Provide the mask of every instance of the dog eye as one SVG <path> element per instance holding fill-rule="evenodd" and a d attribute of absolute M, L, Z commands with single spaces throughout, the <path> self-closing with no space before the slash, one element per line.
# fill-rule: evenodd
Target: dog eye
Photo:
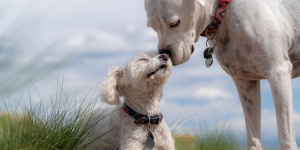
<path fill-rule="evenodd" d="M 148 63 L 149 59 L 141 59 L 138 61 L 147 61 Z"/>
<path fill-rule="evenodd" d="M 180 24 L 180 20 L 177 20 L 177 21 L 170 23 L 170 27 L 172 28 L 176 27 Z"/>

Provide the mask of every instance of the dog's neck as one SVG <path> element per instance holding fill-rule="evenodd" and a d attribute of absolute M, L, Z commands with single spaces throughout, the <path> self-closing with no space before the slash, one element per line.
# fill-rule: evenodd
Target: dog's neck
<path fill-rule="evenodd" d="M 220 1 L 221 0 L 212 0 L 214 1 L 210 1 L 211 16 L 209 17 L 211 17 L 211 21 L 214 19 L 215 15 L 215 14 L 217 11 Z"/>
<path fill-rule="evenodd" d="M 160 101 L 162 97 L 162 88 L 164 87 L 160 86 L 162 87 L 156 88 L 150 92 L 138 92 L 128 91 L 124 93 L 124 102 L 134 110 L 139 113 L 151 116 L 160 113 Z"/>
<path fill-rule="evenodd" d="M 215 15 L 217 11 L 220 0 L 214 0 L 210 1 L 207 1 L 207 3 L 204 7 L 206 8 L 204 8 L 206 12 L 205 15 L 206 20 L 210 21 L 208 23 L 208 25 L 206 22 L 205 28 L 211 24 L 211 23 L 214 19 Z"/>
<path fill-rule="evenodd" d="M 201 14 L 200 19 L 199 18 L 195 18 L 199 21 L 197 23 L 199 28 L 198 29 L 197 31 L 198 37 L 195 42 L 199 40 L 198 39 L 200 35 L 211 23 L 214 20 L 215 14 L 217 10 L 219 3 L 220 0 L 211 0 L 206 2 L 205 6 L 203 6 L 199 4 L 199 8 L 196 7 L 196 11 L 200 11 L 196 14 Z"/>

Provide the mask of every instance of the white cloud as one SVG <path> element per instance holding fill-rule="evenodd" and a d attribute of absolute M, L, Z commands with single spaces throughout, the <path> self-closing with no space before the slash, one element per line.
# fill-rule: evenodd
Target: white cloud
<path fill-rule="evenodd" d="M 121 35 L 101 31 L 97 30 L 92 31 L 81 34 L 78 34 L 70 37 L 66 42 L 66 47 L 70 49 L 72 48 L 84 50 L 84 51 L 91 50 L 106 51 L 110 51 L 129 50 L 129 48 L 127 40 Z"/>
<path fill-rule="evenodd" d="M 209 127 L 215 125 L 219 123 L 225 123 L 232 129 L 237 133 L 245 137 L 244 121 L 242 112 L 240 108 L 235 108 L 234 104 L 229 104 L 226 106 L 216 105 L 212 104 L 202 105 L 184 104 L 180 104 L 175 102 L 163 100 L 162 105 L 162 111 L 164 115 L 164 118 L 168 125 L 172 126 L 173 128 L 178 126 L 182 128 L 180 131 L 191 131 L 197 129 L 201 126 Z M 227 108 L 236 111 L 231 113 Z M 228 117 L 232 115 L 236 117 Z"/>
<path fill-rule="evenodd" d="M 194 97 L 197 98 L 201 98 L 216 99 L 216 98 L 229 99 L 233 97 L 231 93 L 226 91 L 225 90 L 213 87 L 204 87 L 197 89 L 194 93 Z"/>
<path fill-rule="evenodd" d="M 200 116 L 196 116 L 205 120 L 211 120 L 217 118 L 223 119 L 228 118 L 224 120 L 231 120 L 231 118 L 236 118 L 234 117 L 243 118 L 243 114 L 241 106 L 237 100 L 235 101 L 229 101 L 225 99 L 221 99 L 210 101 L 203 103 L 201 101 L 197 102 L 194 100 L 186 99 L 188 100 L 178 102 L 168 98 L 166 100 L 164 97 L 162 104 L 162 111 L 168 115 L 172 116 L 173 119 L 176 115 L 181 114 L 186 117 L 193 116 L 198 114 Z"/>
<path fill-rule="evenodd" d="M 84 48 L 85 44 L 86 46 L 86 42 L 87 42 L 85 37 L 83 36 L 78 35 L 78 36 L 71 37 L 71 38 L 67 40 L 66 44 L 68 47 L 75 48 Z"/>

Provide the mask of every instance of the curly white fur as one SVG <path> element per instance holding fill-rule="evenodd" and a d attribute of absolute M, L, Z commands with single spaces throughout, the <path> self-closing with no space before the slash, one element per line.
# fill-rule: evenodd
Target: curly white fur
<path fill-rule="evenodd" d="M 170 130 L 163 120 L 159 125 L 152 125 L 134 124 L 134 119 L 123 111 L 122 107 L 123 105 L 120 100 L 120 96 L 124 96 L 124 102 L 138 113 L 151 116 L 160 113 L 160 102 L 162 95 L 163 85 L 166 83 L 171 72 L 172 66 L 170 59 L 163 59 L 162 55 L 157 55 L 157 52 L 150 52 L 146 53 L 144 52 L 138 54 L 135 58 L 129 61 L 125 67 L 114 67 L 109 70 L 107 79 L 103 82 L 101 87 L 102 89 L 101 97 L 102 101 L 112 105 L 116 105 L 114 111 L 107 117 L 107 121 L 104 128 L 100 128 L 95 130 L 94 134 L 100 134 L 104 131 L 109 131 L 104 137 L 105 142 L 110 146 L 103 149 L 139 150 L 144 149 L 143 144 L 147 137 L 148 129 L 153 133 L 155 142 L 154 150 L 170 150 L 174 149 L 174 142 Z M 91 149 L 96 149 L 103 148 L 103 143 L 95 144 Z M 159 69 L 164 63 L 168 67 Z M 165 53 L 164 57 L 168 57 Z"/>

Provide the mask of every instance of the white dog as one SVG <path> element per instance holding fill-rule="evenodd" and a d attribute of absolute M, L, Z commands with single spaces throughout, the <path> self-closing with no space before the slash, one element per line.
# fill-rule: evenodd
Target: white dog
<path fill-rule="evenodd" d="M 293 105 L 291 79 L 300 76 L 300 2 L 297 0 L 154 0 L 145 0 L 145 7 L 148 19 L 147 25 L 153 28 L 157 33 L 159 41 L 158 45 L 159 53 L 165 53 L 169 54 L 174 65 L 178 65 L 187 61 L 194 50 L 194 44 L 197 42 L 200 35 L 206 35 L 209 43 L 212 47 L 208 49 L 208 53 L 204 54 L 209 61 L 207 65 L 211 65 L 212 53 L 214 52 L 217 59 L 223 70 L 231 76 L 236 86 L 241 102 L 244 113 L 247 133 L 247 141 L 248 149 L 255 150 L 261 150 L 261 109 L 260 86 L 260 79 L 268 79 L 272 91 L 276 112 L 279 142 L 281 150 L 296 150 L 296 147 L 293 116 Z M 208 32 L 212 27 L 212 21 L 221 19 L 217 17 L 223 17 L 222 23 L 215 26 L 215 32 Z M 218 6 L 227 5 L 225 17 L 224 15 L 225 9 L 217 12 Z"/>
<path fill-rule="evenodd" d="M 110 68 L 107 79 L 102 84 L 102 88 L 101 99 L 105 102 L 112 105 L 117 105 L 115 111 L 108 116 L 108 121 L 104 130 L 109 131 L 103 139 L 107 142 L 111 149 L 134 150 L 150 149 L 154 146 L 154 150 L 170 150 L 174 149 L 174 142 L 170 130 L 164 121 L 160 109 L 160 103 L 163 93 L 163 86 L 167 81 L 170 75 L 172 67 L 171 61 L 166 53 L 157 55 L 157 52 L 150 52 L 146 53 L 139 53 L 134 59 L 130 60 L 124 68 L 116 67 Z M 124 98 L 124 103 L 121 103 L 120 98 L 122 95 Z"/>

